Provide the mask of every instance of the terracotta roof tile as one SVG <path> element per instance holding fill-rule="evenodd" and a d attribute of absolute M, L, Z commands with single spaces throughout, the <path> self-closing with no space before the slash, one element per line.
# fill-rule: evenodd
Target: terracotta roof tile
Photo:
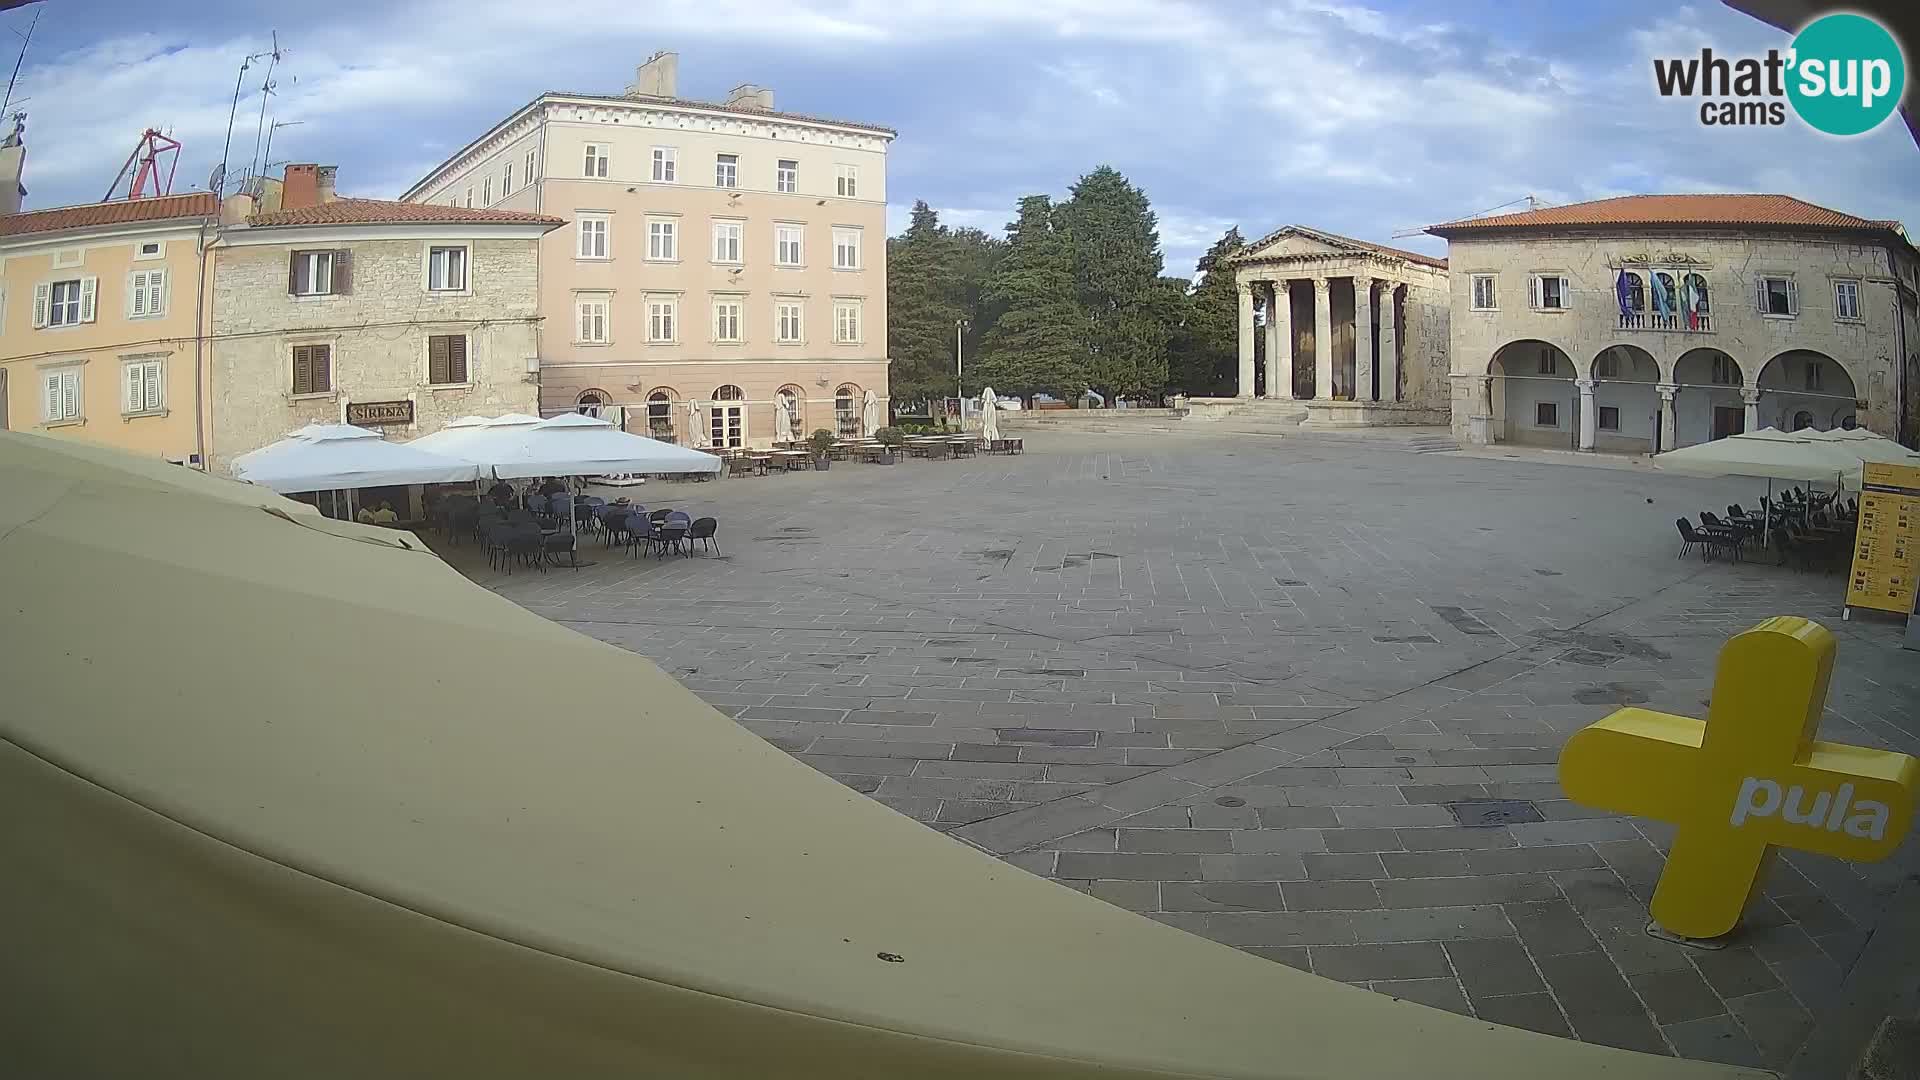
<path fill-rule="evenodd" d="M 675 98 L 656 98 L 549 91 L 545 96 L 609 101 L 635 105 L 647 105 L 651 104 L 699 109 L 751 117 L 755 116 L 800 122 L 825 124 L 870 131 L 897 138 L 896 130 L 880 125 L 827 118 L 805 114 L 762 109 L 746 106 L 731 106 L 721 103 Z"/>
<path fill-rule="evenodd" d="M 159 197 L 121 200 L 26 212 L 0 217 L 0 236 L 16 236 L 106 226 L 211 217 L 217 214 L 218 205 L 214 195 L 208 191 Z"/>
<path fill-rule="evenodd" d="M 252 215 L 247 223 L 254 227 L 366 224 L 447 224 L 488 225 L 519 224 L 557 226 L 565 224 L 561 219 L 532 213 L 456 207 L 433 204 L 354 198 L 342 198 L 308 207 Z"/>
<path fill-rule="evenodd" d="M 1483 229 L 1515 229 L 1608 226 L 1680 226 L 1838 229 L 1852 231 L 1898 231 L 1898 223 L 1863 219 L 1780 194 L 1650 194 L 1626 196 L 1507 214 L 1459 220 L 1431 226 L 1427 232 L 1441 236 Z"/>

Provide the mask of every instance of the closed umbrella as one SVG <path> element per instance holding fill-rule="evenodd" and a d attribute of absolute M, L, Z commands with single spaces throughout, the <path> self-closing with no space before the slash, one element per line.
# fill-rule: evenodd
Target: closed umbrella
<path fill-rule="evenodd" d="M 783 394 L 775 397 L 776 434 L 783 439 L 792 439 L 797 437 L 795 430 L 797 423 L 795 404 L 790 398 Z"/>
<path fill-rule="evenodd" d="M 997 417 L 998 410 L 997 399 L 994 391 L 990 386 L 983 390 L 981 399 L 983 415 L 981 438 L 990 444 L 1000 439 L 999 425 Z"/>
<path fill-rule="evenodd" d="M 882 425 L 879 402 L 872 390 L 868 389 L 864 392 L 863 405 L 863 419 L 864 435 L 869 438 L 873 437 L 875 433 Z"/>

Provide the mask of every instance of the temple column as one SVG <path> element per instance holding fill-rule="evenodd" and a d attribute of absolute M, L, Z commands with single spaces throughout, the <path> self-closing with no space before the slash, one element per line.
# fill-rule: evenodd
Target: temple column
<path fill-rule="evenodd" d="M 1678 386 L 1674 384 L 1656 384 L 1656 389 L 1660 400 L 1659 423 L 1659 439 L 1660 453 L 1677 449 L 1677 425 L 1674 401 Z"/>
<path fill-rule="evenodd" d="M 1253 287 L 1251 282 L 1239 282 L 1238 287 L 1239 312 L 1238 317 L 1238 372 L 1237 395 L 1242 398 L 1253 397 L 1255 380 L 1254 361 L 1254 325 L 1255 321 Z"/>
<path fill-rule="evenodd" d="M 1760 429 L 1759 406 L 1761 391 L 1757 388 L 1743 388 L 1742 393 L 1744 408 L 1744 431 L 1750 433 Z"/>
<path fill-rule="evenodd" d="M 1365 275 L 1357 275 L 1352 278 L 1354 295 L 1355 373 L 1354 401 L 1369 402 L 1377 400 L 1374 388 L 1374 355 L 1372 325 L 1372 293 L 1373 277 Z"/>
<path fill-rule="evenodd" d="M 1291 294 L 1289 280 L 1273 281 L 1269 312 L 1270 335 L 1267 354 L 1268 372 L 1267 385 L 1269 397 L 1289 401 L 1293 396 L 1293 335 L 1291 323 Z"/>
<path fill-rule="evenodd" d="M 1314 300 L 1315 352 L 1315 400 L 1327 401 L 1333 399 L 1334 393 L 1332 336 L 1330 314 L 1329 281 L 1324 277 L 1314 277 L 1312 283 Z"/>
<path fill-rule="evenodd" d="M 1582 451 L 1592 451 L 1595 445 L 1597 421 L 1594 399 L 1595 381 L 1591 379 L 1576 379 L 1575 384 L 1579 391 L 1579 427 L 1577 448 Z"/>
<path fill-rule="evenodd" d="M 1380 387 L 1379 400 L 1386 402 L 1397 402 L 1400 377 L 1400 367 L 1396 321 L 1395 283 L 1389 280 L 1384 282 L 1384 288 L 1380 297 L 1380 354 L 1378 360 L 1380 375 Z"/>

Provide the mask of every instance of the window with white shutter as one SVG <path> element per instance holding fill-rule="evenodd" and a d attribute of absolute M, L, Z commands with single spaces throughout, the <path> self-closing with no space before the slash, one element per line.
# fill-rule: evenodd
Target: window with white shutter
<path fill-rule="evenodd" d="M 44 283 L 35 287 L 35 327 L 57 327 L 70 326 L 94 320 L 97 289 L 97 278 L 88 277 L 77 279 Z"/>
<path fill-rule="evenodd" d="M 127 317 L 136 319 L 163 316 L 166 311 L 166 270 L 136 270 L 129 275 L 127 294 Z"/>
<path fill-rule="evenodd" d="M 159 412 L 165 410 L 164 389 L 164 359 L 150 359 L 125 362 L 124 370 L 123 412 L 129 416 Z"/>
<path fill-rule="evenodd" d="M 501 192 L 503 199 L 512 193 L 514 181 L 514 165 L 509 161 L 504 165 L 501 180 Z"/>
<path fill-rule="evenodd" d="M 536 178 L 536 153 L 533 149 L 526 152 L 523 168 L 524 181 L 529 184 L 533 183 Z"/>
<path fill-rule="evenodd" d="M 576 299 L 576 342 L 588 344 L 604 344 L 608 342 L 609 301 L 604 297 L 586 297 Z"/>
<path fill-rule="evenodd" d="M 1470 276 L 1471 288 L 1471 309 L 1483 311 L 1497 310 L 1496 276 L 1491 274 L 1474 274 Z"/>
<path fill-rule="evenodd" d="M 1789 276 L 1762 276 L 1757 279 L 1756 297 L 1758 310 L 1764 316 L 1780 318 L 1790 318 L 1797 315 L 1797 292 L 1793 278 Z"/>
<path fill-rule="evenodd" d="M 1570 282 L 1565 276 L 1554 274 L 1535 274 L 1530 276 L 1529 302 L 1532 309 L 1546 311 L 1558 311 L 1570 308 Z"/>
<path fill-rule="evenodd" d="M 44 421 L 51 424 L 77 421 L 82 419 L 81 369 L 77 365 L 45 371 L 43 414 Z"/>

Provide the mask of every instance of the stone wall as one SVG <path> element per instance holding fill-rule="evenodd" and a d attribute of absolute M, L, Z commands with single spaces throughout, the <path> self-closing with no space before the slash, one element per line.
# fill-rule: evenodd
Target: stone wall
<path fill-rule="evenodd" d="M 537 251 L 533 238 L 462 240 L 443 238 L 337 242 L 301 241 L 222 249 L 216 259 L 211 383 L 214 468 L 224 473 L 234 458 L 311 422 L 341 422 L 351 402 L 412 400 L 415 423 L 385 427 L 388 438 L 405 441 L 428 433 L 463 415 L 538 411 L 537 378 L 527 372 L 528 360 L 537 357 Z M 352 250 L 352 293 L 311 299 L 288 295 L 288 260 L 293 249 L 322 247 Z M 463 242 L 471 245 L 469 290 L 456 294 L 430 293 L 425 288 L 425 253 L 430 245 Z M 428 385 L 427 338 L 437 334 L 467 334 L 469 383 L 451 386 Z M 332 389 L 325 394 L 293 395 L 291 347 L 311 343 L 332 346 Z"/>

